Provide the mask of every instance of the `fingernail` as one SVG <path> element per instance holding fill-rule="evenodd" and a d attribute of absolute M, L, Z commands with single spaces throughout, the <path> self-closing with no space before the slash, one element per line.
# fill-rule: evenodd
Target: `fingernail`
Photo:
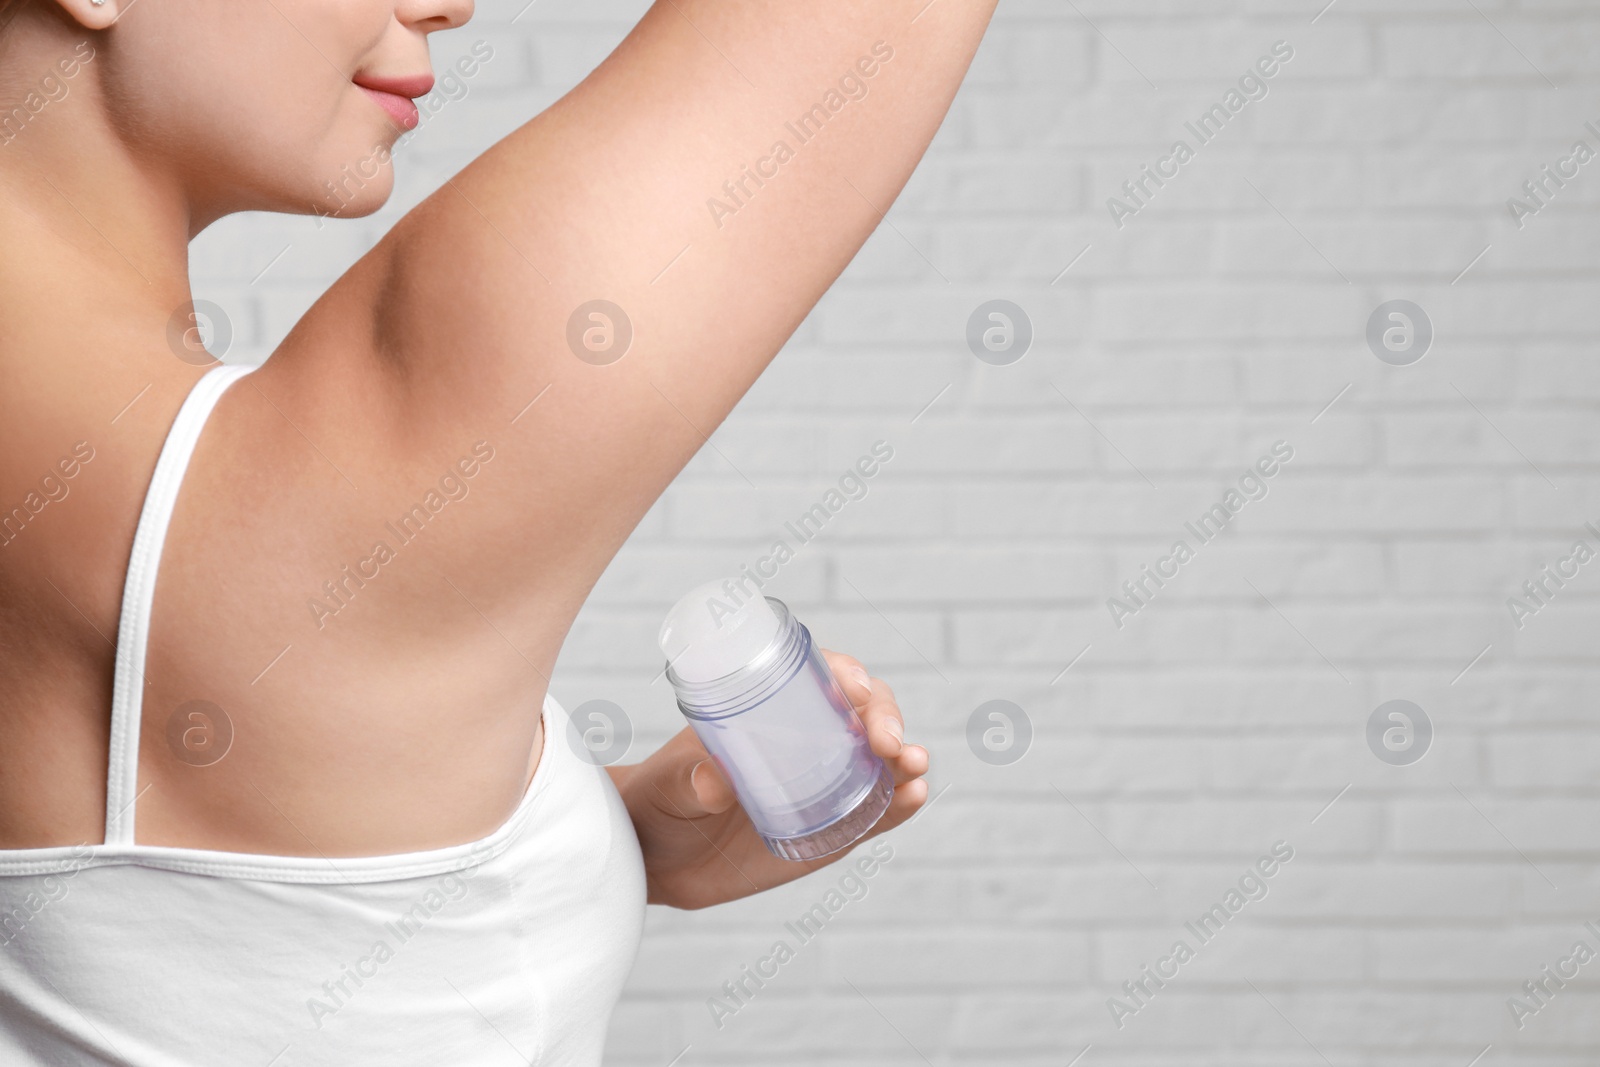
<path fill-rule="evenodd" d="M 899 720 L 890 719 L 885 722 L 885 727 L 900 747 L 904 749 L 904 730 L 903 725 Z"/>
<path fill-rule="evenodd" d="M 850 675 L 862 685 L 870 693 L 872 689 L 869 677 L 865 669 L 858 666 L 851 666 L 849 669 Z"/>

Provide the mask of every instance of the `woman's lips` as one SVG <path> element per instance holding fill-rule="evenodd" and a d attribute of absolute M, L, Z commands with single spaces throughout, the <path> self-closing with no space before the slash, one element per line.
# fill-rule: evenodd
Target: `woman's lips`
<path fill-rule="evenodd" d="M 424 96 L 433 89 L 434 79 L 430 74 L 417 76 L 383 79 L 365 77 L 355 78 L 355 84 L 365 92 L 389 117 L 400 129 L 408 131 L 415 128 L 420 120 L 420 114 L 412 98 Z"/>
<path fill-rule="evenodd" d="M 365 86 L 360 86 L 364 92 L 386 112 L 390 118 L 400 129 L 408 131 L 415 128 L 420 120 L 420 114 L 415 104 L 408 98 L 392 93 L 372 89 Z"/>

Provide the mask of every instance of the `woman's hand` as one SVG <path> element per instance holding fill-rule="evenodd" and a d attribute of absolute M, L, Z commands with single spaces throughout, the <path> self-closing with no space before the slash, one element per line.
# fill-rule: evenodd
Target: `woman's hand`
<path fill-rule="evenodd" d="M 734 900 L 793 880 L 848 855 L 849 849 L 809 863 L 784 860 L 772 855 L 755 831 L 729 785 L 691 729 L 686 728 L 641 764 L 608 768 L 633 820 L 646 864 L 649 902 L 693 909 Z M 902 713 L 887 682 L 870 677 L 855 658 L 824 650 L 825 659 L 865 725 L 872 751 L 885 760 L 896 782 L 894 800 L 867 837 L 876 836 L 906 821 L 927 801 L 928 787 L 922 778 L 930 763 L 926 748 L 904 743 Z"/>

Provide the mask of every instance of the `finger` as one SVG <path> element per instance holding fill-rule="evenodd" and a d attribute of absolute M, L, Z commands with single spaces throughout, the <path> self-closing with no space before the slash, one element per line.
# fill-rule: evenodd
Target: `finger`
<path fill-rule="evenodd" d="M 690 768 L 690 786 L 702 811 L 711 814 L 719 814 L 728 810 L 736 803 L 737 799 L 733 789 L 712 759 L 706 758 Z"/>
<path fill-rule="evenodd" d="M 735 803 L 734 793 L 692 730 L 686 728 L 673 738 L 640 769 L 652 776 L 650 783 L 657 807 L 664 812 L 685 818 L 724 813 Z M 657 767 L 649 767 L 649 762 L 657 762 Z"/>
<path fill-rule="evenodd" d="M 930 757 L 927 749 L 919 745 L 906 745 L 898 757 L 885 759 L 885 763 L 890 772 L 897 787 L 922 777 L 928 772 L 930 765 Z"/>
<path fill-rule="evenodd" d="M 870 745 L 874 753 L 885 759 L 897 757 L 904 750 L 904 728 L 903 719 L 892 689 L 881 679 L 872 679 L 863 665 L 853 657 L 824 649 L 823 655 L 845 694 L 857 711 L 867 731 Z"/>
<path fill-rule="evenodd" d="M 874 684 L 863 664 L 856 658 L 823 648 L 822 653 L 825 661 L 853 706 L 859 709 L 866 704 L 872 695 Z"/>
<path fill-rule="evenodd" d="M 918 778 L 897 788 L 887 810 L 874 826 L 870 836 L 875 836 L 893 829 L 905 823 L 924 807 L 929 797 L 929 786 L 926 780 Z"/>
<path fill-rule="evenodd" d="M 858 710 L 874 753 L 887 760 L 898 758 L 905 750 L 903 715 L 897 702 L 886 684 L 878 684 L 870 697 Z"/>

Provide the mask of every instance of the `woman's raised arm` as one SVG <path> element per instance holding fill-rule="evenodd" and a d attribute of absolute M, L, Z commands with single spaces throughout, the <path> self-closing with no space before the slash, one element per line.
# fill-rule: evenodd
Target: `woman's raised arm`
<path fill-rule="evenodd" d="M 644 513 L 740 398 L 881 220 L 939 127 L 991 16 L 996 0 L 814 0 L 809 3 L 660 0 L 606 62 L 559 102 L 502 140 L 411 212 L 311 310 L 261 377 L 260 389 L 293 405 L 292 381 L 334 383 L 376 405 L 376 415 L 338 433 L 380 433 L 385 455 L 427 454 L 477 435 L 499 441 L 497 489 L 470 512 L 488 550 L 478 566 L 493 569 L 501 589 L 583 596 Z"/>

